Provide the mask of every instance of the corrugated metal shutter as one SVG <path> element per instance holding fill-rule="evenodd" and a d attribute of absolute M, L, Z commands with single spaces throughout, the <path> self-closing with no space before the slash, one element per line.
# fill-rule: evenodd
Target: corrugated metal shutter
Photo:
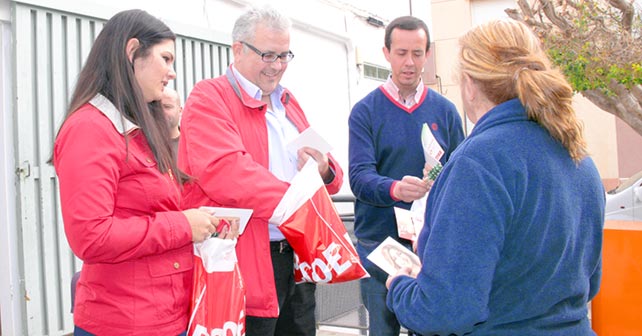
<path fill-rule="evenodd" d="M 63 117 L 79 71 L 95 38 L 103 27 L 104 20 L 14 2 L 13 18 L 15 49 L 15 82 L 16 158 L 18 177 L 17 195 L 20 268 L 24 297 L 22 314 L 27 335 L 64 335 L 73 332 L 73 317 L 70 313 L 70 281 L 75 271 L 80 269 L 81 263 L 71 252 L 66 239 L 59 207 L 57 179 L 52 165 L 47 163 L 53 147 L 53 140 Z M 176 43 L 176 66 L 177 78 L 174 84 L 184 100 L 196 81 L 221 75 L 232 60 L 229 47 L 216 42 L 178 36 Z"/>

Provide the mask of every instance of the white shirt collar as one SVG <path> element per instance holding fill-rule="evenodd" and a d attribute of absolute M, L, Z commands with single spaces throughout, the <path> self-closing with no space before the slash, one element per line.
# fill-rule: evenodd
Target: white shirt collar
<path fill-rule="evenodd" d="M 232 70 L 242 89 L 250 96 L 257 100 L 261 100 L 262 96 L 262 90 L 256 85 L 247 79 L 235 68 L 234 64 L 232 64 Z M 284 89 L 279 83 L 271 95 L 272 104 L 275 104 L 275 100 L 279 101 Z"/>
<path fill-rule="evenodd" d="M 102 95 L 103 94 L 98 93 L 88 102 L 95 107 L 110 119 L 115 128 L 122 134 L 126 134 L 135 129 L 139 128 L 139 126 L 133 123 L 124 117 L 120 111 L 119 112 L 112 102 Z"/>

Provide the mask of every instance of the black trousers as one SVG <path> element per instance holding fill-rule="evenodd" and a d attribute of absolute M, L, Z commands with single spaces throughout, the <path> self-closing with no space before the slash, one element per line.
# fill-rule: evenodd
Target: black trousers
<path fill-rule="evenodd" d="M 315 297 L 316 285 L 311 283 L 295 284 L 294 279 L 294 252 L 284 239 L 279 242 L 271 242 L 271 254 L 280 313 L 278 318 L 267 318 L 246 316 L 246 336 L 316 336 L 316 328 L 315 311 L 316 301 Z"/>

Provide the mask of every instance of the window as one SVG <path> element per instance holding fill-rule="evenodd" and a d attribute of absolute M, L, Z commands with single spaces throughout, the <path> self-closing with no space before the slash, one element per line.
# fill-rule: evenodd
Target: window
<path fill-rule="evenodd" d="M 383 67 L 371 64 L 365 63 L 364 66 L 364 77 L 367 78 L 376 80 L 381 81 L 386 81 L 388 78 L 391 72 L 392 71 L 388 69 Z"/>

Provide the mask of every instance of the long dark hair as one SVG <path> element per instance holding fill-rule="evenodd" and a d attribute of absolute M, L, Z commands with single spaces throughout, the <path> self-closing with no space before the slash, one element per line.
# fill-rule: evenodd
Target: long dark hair
<path fill-rule="evenodd" d="M 171 146 L 169 131 L 159 101 L 147 103 L 144 98 L 142 91 L 136 80 L 134 73 L 133 61 L 138 58 L 147 56 L 152 46 L 167 40 L 175 41 L 176 35 L 163 22 L 144 11 L 135 9 L 120 12 L 113 16 L 104 26 L 94 43 L 85 64 L 81 70 L 63 123 L 83 105 L 90 101 L 97 94 L 101 94 L 108 99 L 124 117 L 140 127 L 156 160 L 159 171 L 166 174 L 170 169 L 175 172 L 181 182 L 185 181 L 186 175 L 179 171 Z M 126 49 L 127 42 L 132 38 L 136 38 L 140 44 L 134 54 L 131 62 L 127 56 Z"/>

